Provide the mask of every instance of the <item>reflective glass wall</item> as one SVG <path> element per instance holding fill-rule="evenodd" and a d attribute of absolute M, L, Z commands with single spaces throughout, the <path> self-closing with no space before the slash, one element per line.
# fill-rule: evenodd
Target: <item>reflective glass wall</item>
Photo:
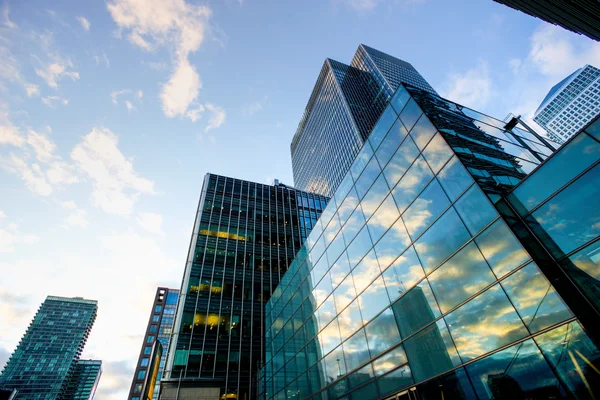
<path fill-rule="evenodd" d="M 596 390 L 599 353 L 577 319 L 492 204 L 513 187 L 553 151 L 548 147 L 537 152 L 525 140 L 535 141 L 505 128 L 499 121 L 420 90 L 399 88 L 266 307 L 266 363 L 258 377 L 262 397 L 269 399 L 340 398 L 375 399 L 409 390 L 399 398 L 449 399 L 588 398 Z"/>

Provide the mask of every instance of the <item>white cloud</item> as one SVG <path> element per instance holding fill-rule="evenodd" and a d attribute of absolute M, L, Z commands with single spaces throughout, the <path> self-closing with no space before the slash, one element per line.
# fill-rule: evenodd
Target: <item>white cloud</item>
<path fill-rule="evenodd" d="M 73 184 L 79 182 L 75 168 L 70 164 L 61 160 L 62 161 L 57 161 L 51 162 L 46 172 L 47 177 L 49 182 L 54 185 L 69 184 Z"/>
<path fill-rule="evenodd" d="M 8 114 L 0 112 L 0 145 L 6 144 L 18 147 L 22 146 L 25 142 L 24 138 L 20 135 L 19 130 L 12 124 L 8 118 Z"/>
<path fill-rule="evenodd" d="M 103 59 L 105 63 L 107 68 L 110 67 L 110 61 L 106 53 L 103 53 Z"/>
<path fill-rule="evenodd" d="M 140 194 L 154 194 L 154 183 L 147 179 L 140 177 L 133 167 L 131 160 L 126 159 L 118 147 L 118 137 L 106 128 L 95 128 L 71 151 L 71 156 L 80 172 L 90 178 L 93 184 L 92 199 L 93 204 L 101 208 L 106 212 L 119 215 L 128 215 L 132 212 L 133 206 Z"/>
<path fill-rule="evenodd" d="M 203 105 L 199 104 L 195 109 L 189 109 L 186 113 L 186 117 L 187 117 L 193 122 L 195 122 L 201 118 L 205 110 L 205 108 Z"/>
<path fill-rule="evenodd" d="M 128 100 L 125 101 L 126 109 L 127 107 L 128 111 L 130 111 L 134 109 L 135 109 L 134 105 Z"/>
<path fill-rule="evenodd" d="M 259 101 L 253 103 L 247 104 L 243 106 L 241 111 L 242 115 L 247 116 L 251 116 L 253 115 L 262 109 L 262 103 Z"/>
<path fill-rule="evenodd" d="M 75 202 L 71 200 L 67 201 L 61 202 L 61 205 L 66 208 L 69 209 L 73 210 L 77 209 L 77 206 Z"/>
<path fill-rule="evenodd" d="M 455 73 L 451 74 L 442 95 L 447 98 L 467 106 L 472 107 L 477 109 L 486 105 L 490 99 L 492 94 L 492 83 L 487 62 L 485 61 L 480 61 L 477 66 L 469 70 L 462 74 Z"/>
<path fill-rule="evenodd" d="M 44 104 L 51 108 L 55 108 L 56 104 L 61 104 L 66 105 L 68 104 L 68 100 L 59 96 L 49 96 L 41 99 Z"/>
<path fill-rule="evenodd" d="M 113 104 L 118 104 L 118 97 L 121 95 L 127 94 L 131 92 L 131 90 L 129 89 L 124 89 L 112 92 L 111 92 L 110 96 L 111 96 Z"/>
<path fill-rule="evenodd" d="M 208 103 L 204 105 L 206 109 L 212 113 L 208 121 L 208 125 L 206 126 L 204 131 L 207 132 L 212 129 L 215 129 L 219 127 L 224 123 L 226 118 L 226 114 L 223 108 Z"/>
<path fill-rule="evenodd" d="M 140 226 L 148 232 L 160 235 L 164 235 L 161 228 L 163 220 L 163 218 L 160 214 L 145 212 L 140 212 L 137 216 L 136 221 L 138 224 Z"/>
<path fill-rule="evenodd" d="M 27 142 L 33 149 L 35 153 L 37 159 L 42 162 L 46 163 L 57 157 L 52 154 L 56 150 L 56 146 L 54 142 L 44 134 L 35 132 L 34 130 L 30 129 L 27 135 Z"/>
<path fill-rule="evenodd" d="M 11 153 L 9 160 L 3 162 L 6 168 L 20 176 L 30 190 L 35 193 L 42 196 L 48 196 L 54 191 L 46 176 L 39 165 L 35 163 L 30 165 L 22 158 Z"/>
<path fill-rule="evenodd" d="M 15 251 L 15 245 L 29 245 L 37 243 L 39 241 L 39 237 L 35 235 L 29 234 L 25 234 L 21 233 L 16 224 L 12 223 L 5 227 L 0 227 L 0 253 L 7 253 Z"/>
<path fill-rule="evenodd" d="M 119 96 L 125 96 L 130 98 L 139 102 L 143 97 L 143 91 L 141 90 L 134 92 L 130 89 L 123 89 L 117 91 L 111 92 L 111 96 L 113 104 L 118 104 L 118 100 Z M 136 108 L 134 104 L 131 100 L 124 100 L 124 104 L 128 111 L 135 110 Z"/>
<path fill-rule="evenodd" d="M 73 226 L 78 226 L 84 228 L 89 224 L 86 217 L 87 216 L 87 212 L 85 210 L 81 209 L 77 209 L 69 215 L 66 220 L 67 224 Z"/>
<path fill-rule="evenodd" d="M 85 31 L 89 31 L 91 25 L 88 19 L 82 16 L 80 16 L 76 17 L 77 20 Z"/>
<path fill-rule="evenodd" d="M 108 5 L 108 9 L 113 19 L 121 30 L 129 30 L 128 40 L 135 45 L 146 51 L 151 51 L 160 46 L 167 46 L 173 55 L 174 63 L 173 73 L 167 82 L 162 86 L 161 97 L 163 112 L 169 117 L 184 116 L 188 108 L 197 97 L 201 84 L 199 75 L 188 59 L 189 54 L 198 50 L 203 40 L 207 22 L 211 14 L 210 10 L 207 6 L 189 4 L 184 0 L 153 0 L 149 1 L 133 0 L 111 0 Z"/>
<path fill-rule="evenodd" d="M 9 11 L 8 2 L 5 2 L 3 7 L 2 8 L 2 25 L 3 25 L 8 28 L 11 29 L 17 28 L 17 25 L 9 19 Z"/>
<path fill-rule="evenodd" d="M 67 67 L 72 68 L 72 65 L 68 65 L 61 62 L 55 62 L 50 64 L 44 69 L 36 69 L 36 74 L 44 80 L 47 84 L 49 86 L 53 88 L 58 88 L 58 81 L 65 77 L 71 78 L 74 81 L 80 79 L 79 73 L 75 71 L 67 71 Z"/>
<path fill-rule="evenodd" d="M 25 87 L 26 92 L 28 97 L 39 96 L 40 92 L 39 93 L 39 88 L 37 85 L 33 84 L 27 84 Z"/>

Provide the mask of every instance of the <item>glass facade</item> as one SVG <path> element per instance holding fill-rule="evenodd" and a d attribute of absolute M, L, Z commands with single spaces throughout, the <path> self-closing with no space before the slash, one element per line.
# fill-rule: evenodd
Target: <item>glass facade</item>
<path fill-rule="evenodd" d="M 128 399 L 131 400 L 140 400 L 143 390 L 150 381 L 155 380 L 154 388 L 151 392 L 153 393 L 150 399 L 158 400 L 160 388 L 160 381 L 164 372 L 169 345 L 173 329 L 176 310 L 179 294 L 179 290 L 161 287 L 158 287 L 156 292 L 154 300 L 152 304 L 151 313 L 133 378 Z M 154 341 L 158 341 L 161 345 L 162 352 L 156 377 L 152 377 L 151 362 L 150 363 Z"/>
<path fill-rule="evenodd" d="M 342 180 L 372 129 L 384 110 L 389 99 L 401 83 L 409 84 L 430 92 L 436 93 L 411 64 L 364 45 L 360 44 L 350 66 L 330 59 L 325 61 L 291 145 L 292 164 L 295 186 L 301 189 L 331 197 Z"/>
<path fill-rule="evenodd" d="M 311 230 L 321 228 L 316 223 L 329 199 L 325 197 L 297 190 L 282 184 L 268 185 L 208 174 L 204 182 L 179 300 L 174 332 L 168 357 L 167 378 L 161 381 L 161 397 L 170 395 L 170 390 L 190 389 L 196 395 L 200 396 L 198 388 L 217 388 L 223 398 L 249 399 L 257 394 L 255 376 L 259 365 L 264 364 L 264 306 Z"/>
<path fill-rule="evenodd" d="M 92 400 L 94 396 L 102 371 L 102 362 L 98 360 L 78 360 L 75 369 L 74 373 L 71 379 L 71 393 L 64 397 L 65 399 L 80 400 Z"/>
<path fill-rule="evenodd" d="M 68 298 L 48 296 L 37 312 L 32 322 L 14 352 L 9 359 L 0 376 L 0 387 L 18 390 L 17 399 L 54 400 L 60 398 L 69 398 L 73 384 L 72 379 L 78 369 L 78 361 L 97 314 L 97 301 L 78 298 Z"/>
<path fill-rule="evenodd" d="M 494 399 L 522 399 L 593 398 L 597 390 L 600 353 L 589 334 L 597 328 L 583 320 L 565 300 L 562 290 L 546 272 L 546 260 L 522 241 L 523 234 L 508 213 L 505 197 L 527 190 L 528 174 L 532 180 L 562 154 L 562 150 L 552 156 L 555 147 L 522 125 L 508 124 L 419 89 L 399 87 L 319 220 L 266 305 L 266 361 L 258 376 L 260 398 L 272 399 Z M 592 161 L 585 170 L 592 175 L 577 175 L 583 181 L 572 181 L 570 211 L 580 201 L 572 231 L 554 239 L 575 257 L 586 248 L 581 265 L 595 259 L 593 230 L 597 203 L 590 200 L 595 194 Z M 546 206 L 543 222 L 549 221 L 548 213 L 567 223 L 545 199 L 538 210 Z M 551 182 L 562 188 L 570 180 L 565 172 L 564 182 Z M 589 128 L 596 133 L 585 137 L 598 141 L 597 129 Z M 556 193 L 558 203 L 567 200 Z M 530 209 L 524 220 L 536 213 Z"/>

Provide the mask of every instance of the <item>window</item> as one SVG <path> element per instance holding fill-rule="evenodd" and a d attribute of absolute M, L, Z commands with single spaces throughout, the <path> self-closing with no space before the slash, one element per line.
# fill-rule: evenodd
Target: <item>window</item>
<path fill-rule="evenodd" d="M 156 305 L 155 308 L 155 310 L 153 311 L 157 312 L 161 312 L 162 310 L 162 306 L 160 305 Z"/>
<path fill-rule="evenodd" d="M 160 315 L 153 315 L 152 320 L 152 322 L 159 322 L 160 318 Z"/>
<path fill-rule="evenodd" d="M 140 361 L 140 366 L 145 367 L 149 365 L 149 358 L 142 358 L 141 363 Z"/>
<path fill-rule="evenodd" d="M 157 325 L 151 325 L 150 328 L 150 332 L 157 332 Z"/>
<path fill-rule="evenodd" d="M 151 346 L 146 346 L 144 349 L 144 353 L 145 355 L 149 355 L 151 352 Z"/>
<path fill-rule="evenodd" d="M 153 343 L 153 342 L 155 338 L 155 336 L 151 335 L 150 334 L 147 338 L 147 343 Z"/>
<path fill-rule="evenodd" d="M 137 379 L 144 379 L 146 375 L 146 370 L 139 370 L 137 375 Z"/>

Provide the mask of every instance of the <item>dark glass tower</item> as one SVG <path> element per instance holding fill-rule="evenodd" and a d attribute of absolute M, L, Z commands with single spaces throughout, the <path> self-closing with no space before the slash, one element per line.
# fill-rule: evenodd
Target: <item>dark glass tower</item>
<path fill-rule="evenodd" d="M 350 66 L 330 59 L 326 59 L 322 68 L 296 133 L 292 139 L 291 150 L 294 181 L 298 188 L 330 197 L 339 184 L 385 107 L 390 97 L 401 83 L 409 84 L 435 94 L 433 89 L 411 64 L 364 45 L 360 44 Z"/>
<path fill-rule="evenodd" d="M 204 181 L 182 284 L 174 331 L 167 363 L 166 377 L 161 381 L 161 399 L 173 399 L 185 396 L 213 396 L 230 399 L 251 399 L 256 395 L 255 373 L 264 360 L 264 305 L 327 204 L 328 198 L 297 190 L 277 182 L 273 185 L 260 184 L 211 174 L 207 174 Z"/>
<path fill-rule="evenodd" d="M 150 400 L 154 399 L 158 399 L 160 383 L 164 370 L 169 346 L 169 342 L 173 328 L 176 308 L 180 290 L 158 287 L 152 303 L 151 313 L 136 366 L 128 398 L 130 400 L 141 400 L 144 389 L 154 380 L 154 386 L 149 392 L 151 393 Z M 152 367 L 153 345 L 155 341 L 159 341 L 161 356 L 156 376 L 152 376 L 153 371 Z"/>
<path fill-rule="evenodd" d="M 58 399 L 68 399 L 71 394 L 72 380 L 77 370 L 78 360 L 89 335 L 97 313 L 97 301 L 80 298 L 68 298 L 48 296 L 39 309 L 18 346 L 8 361 L 0 377 L 0 387 L 18 390 L 17 399 L 53 400 Z"/>
<path fill-rule="evenodd" d="M 258 376 L 260 398 L 271 399 L 527 399 L 592 399 L 600 390 L 598 374 L 600 367 L 600 207 L 600 119 L 589 125 L 560 148 L 537 134 L 516 117 L 505 123 L 424 90 L 400 85 L 315 226 L 266 306 L 266 361 Z"/>
<path fill-rule="evenodd" d="M 78 360 L 76 364 L 75 370 L 70 381 L 69 392 L 65 398 L 72 400 L 93 400 L 102 372 L 102 361 L 96 360 Z"/>
<path fill-rule="evenodd" d="M 576 33 L 583 35 L 600 42 L 600 3 L 596 0 L 577 0 L 573 1 L 557 0 L 493 0 L 495 1 L 538 18 Z"/>

